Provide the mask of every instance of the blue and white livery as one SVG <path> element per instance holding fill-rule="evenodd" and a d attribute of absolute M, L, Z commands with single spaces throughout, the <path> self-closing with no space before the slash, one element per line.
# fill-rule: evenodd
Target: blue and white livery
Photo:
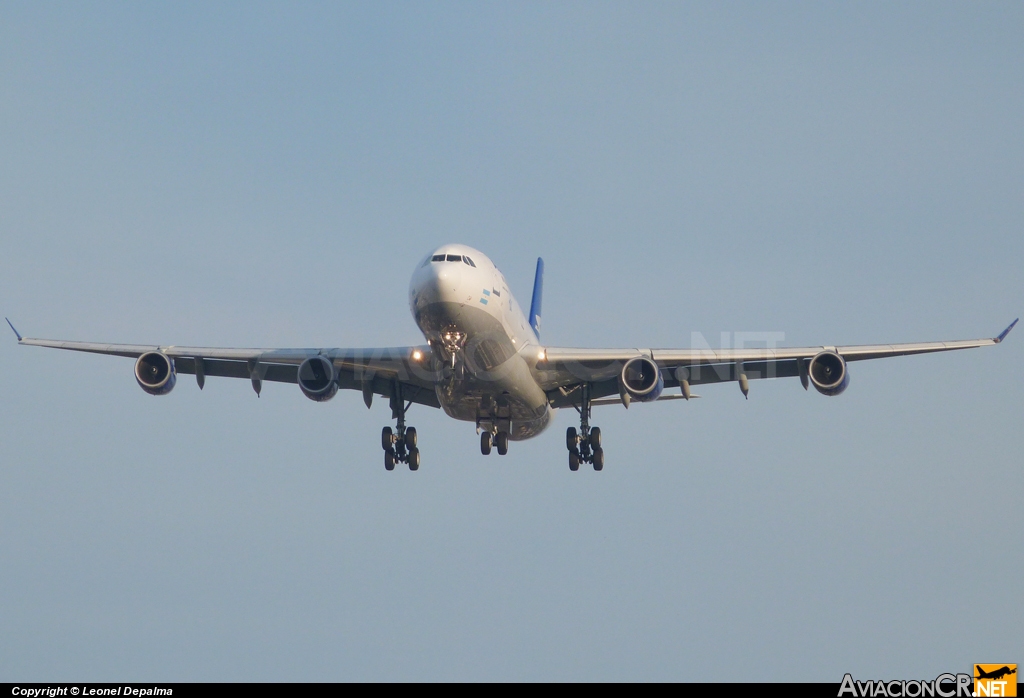
<path fill-rule="evenodd" d="M 368 408 L 376 395 L 388 399 L 397 428 L 385 427 L 382 433 L 385 467 L 391 471 L 399 461 L 416 471 L 420 464 L 417 432 L 404 419 L 412 403 L 443 409 L 450 417 L 475 424 L 483 454 L 507 454 L 509 442 L 534 437 L 550 424 L 554 409 L 572 407 L 580 413 L 580 428 L 570 427 L 565 435 L 571 471 L 586 463 L 601 471 L 604 461 L 600 429 L 589 424 L 592 406 L 691 398 L 693 384 L 736 382 L 745 396 L 751 379 L 798 376 L 805 390 L 812 384 L 819 393 L 832 396 L 842 393 L 849 384 L 848 362 L 861 360 L 986 346 L 1001 343 L 1017 320 L 995 338 L 947 342 L 768 349 L 581 349 L 544 346 L 540 341 L 543 261 L 538 259 L 530 309 L 524 313 L 497 267 L 482 252 L 460 244 L 441 246 L 420 260 L 409 284 L 409 306 L 426 344 L 381 348 L 237 349 L 225 348 L 104 344 L 23 338 L 12 326 L 20 344 L 135 358 L 135 377 L 142 390 L 154 395 L 168 394 L 174 388 L 178 374 L 193 374 L 201 390 L 208 375 L 249 379 L 258 396 L 265 381 L 295 383 L 309 399 L 322 402 L 333 398 L 339 389 L 360 391 Z"/>

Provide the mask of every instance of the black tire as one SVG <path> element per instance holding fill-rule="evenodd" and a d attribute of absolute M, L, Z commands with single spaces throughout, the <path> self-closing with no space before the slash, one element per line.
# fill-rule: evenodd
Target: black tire
<path fill-rule="evenodd" d="M 591 447 L 596 451 L 600 449 L 602 445 L 601 436 L 601 431 L 599 427 L 595 427 L 590 430 L 589 440 Z"/>
<path fill-rule="evenodd" d="M 579 470 L 580 463 L 579 457 L 575 451 L 570 451 L 569 456 L 569 469 L 574 472 Z"/>
<path fill-rule="evenodd" d="M 568 427 L 566 433 L 566 446 L 569 451 L 575 451 L 578 442 L 578 438 L 577 431 L 575 427 Z"/>
<path fill-rule="evenodd" d="M 382 448 L 386 451 L 390 451 L 394 442 L 393 435 L 393 430 L 389 427 L 384 427 L 382 430 Z"/>
<path fill-rule="evenodd" d="M 593 467 L 595 471 L 599 471 L 603 470 L 604 464 L 603 449 L 599 448 L 596 448 L 593 454 Z"/>
<path fill-rule="evenodd" d="M 481 453 L 486 456 L 491 453 L 492 443 L 492 438 L 490 432 L 481 432 L 481 441 L 480 445 L 481 449 Z"/>
<path fill-rule="evenodd" d="M 509 441 L 508 432 L 498 432 L 496 439 L 496 445 L 498 454 L 502 456 L 506 455 L 508 451 Z"/>
<path fill-rule="evenodd" d="M 420 464 L 420 452 L 418 448 L 414 448 L 410 450 L 408 460 L 410 471 L 418 471 Z"/>
<path fill-rule="evenodd" d="M 394 470 L 395 466 L 395 458 L 393 453 L 390 449 L 385 451 L 384 458 L 385 466 L 386 470 L 390 471 Z"/>
<path fill-rule="evenodd" d="M 418 436 L 415 427 L 408 427 L 405 432 L 405 443 L 408 449 L 411 451 L 417 448 L 418 444 Z"/>

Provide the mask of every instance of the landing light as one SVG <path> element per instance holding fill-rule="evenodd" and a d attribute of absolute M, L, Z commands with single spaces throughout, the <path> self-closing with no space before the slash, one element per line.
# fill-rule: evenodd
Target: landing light
<path fill-rule="evenodd" d="M 538 361 L 544 361 L 546 357 L 546 354 L 544 350 L 540 350 L 538 353 Z"/>
<path fill-rule="evenodd" d="M 412 353 L 411 357 L 413 361 L 420 361 L 423 357 L 423 353 L 419 349 L 415 349 Z"/>

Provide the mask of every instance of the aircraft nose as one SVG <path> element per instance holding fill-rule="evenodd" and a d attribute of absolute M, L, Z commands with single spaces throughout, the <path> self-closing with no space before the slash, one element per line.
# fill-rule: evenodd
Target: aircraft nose
<path fill-rule="evenodd" d="M 456 302 L 458 295 L 457 291 L 459 280 L 459 275 L 449 268 L 446 263 L 436 263 L 429 266 L 429 271 L 424 277 L 421 287 L 421 293 L 428 302 Z"/>

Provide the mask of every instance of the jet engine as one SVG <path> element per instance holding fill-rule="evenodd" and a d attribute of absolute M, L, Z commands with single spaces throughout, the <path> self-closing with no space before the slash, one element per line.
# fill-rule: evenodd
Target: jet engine
<path fill-rule="evenodd" d="M 643 402 L 657 401 L 664 388 L 664 378 L 657 364 L 649 358 L 641 356 L 631 359 L 624 365 L 619 378 L 620 390 L 623 396 L 627 396 L 632 400 Z"/>
<path fill-rule="evenodd" d="M 176 373 L 173 360 L 161 352 L 147 352 L 140 356 L 135 365 L 135 376 L 140 387 L 146 392 L 152 395 L 164 395 L 170 393 L 176 382 Z"/>
<path fill-rule="evenodd" d="M 297 374 L 297 381 L 301 390 L 306 397 L 317 402 L 324 402 L 334 397 L 338 390 L 333 363 L 322 355 L 317 355 L 307 359 L 299 366 Z"/>
<path fill-rule="evenodd" d="M 849 376 L 844 359 L 838 354 L 832 351 L 823 351 L 812 358 L 808 368 L 808 374 L 811 382 L 819 393 L 828 396 L 835 396 L 841 394 L 849 385 Z"/>

